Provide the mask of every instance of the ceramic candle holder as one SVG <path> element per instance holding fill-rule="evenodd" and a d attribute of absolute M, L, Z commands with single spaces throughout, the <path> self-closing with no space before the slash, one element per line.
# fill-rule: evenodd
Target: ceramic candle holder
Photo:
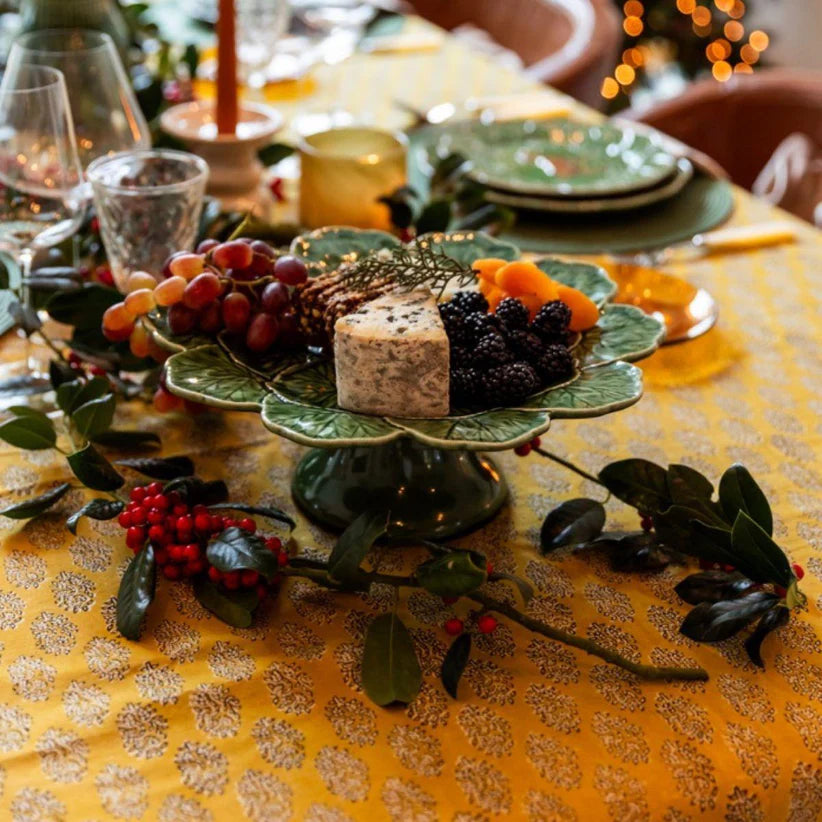
<path fill-rule="evenodd" d="M 270 143 L 273 136 L 281 127 L 283 120 L 278 112 L 265 105 L 241 101 L 236 134 L 218 134 L 214 101 L 197 101 L 172 107 L 161 115 L 161 125 L 164 131 L 183 142 L 189 150 L 206 160 L 210 170 L 208 193 L 223 198 L 240 198 L 253 195 L 261 179 L 263 167 L 257 156 L 258 150 Z"/>
<path fill-rule="evenodd" d="M 313 228 L 331 225 L 342 225 L 363 228 L 391 230 L 389 207 L 377 201 L 380 197 L 389 194 L 407 181 L 406 155 L 407 141 L 404 135 L 363 127 L 344 127 L 321 132 L 302 138 L 299 144 L 301 160 L 300 195 L 300 218 L 303 225 Z"/>

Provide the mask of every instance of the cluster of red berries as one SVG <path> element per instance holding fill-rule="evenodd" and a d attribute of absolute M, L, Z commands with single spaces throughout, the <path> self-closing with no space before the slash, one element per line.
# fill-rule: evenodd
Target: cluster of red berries
<path fill-rule="evenodd" d="M 522 457 L 528 456 L 533 449 L 540 447 L 541 443 L 540 437 L 534 437 L 531 441 L 521 444 L 514 449 L 515 454 Z"/>
<path fill-rule="evenodd" d="M 221 572 L 207 561 L 206 547 L 211 538 L 228 528 L 237 527 L 251 534 L 257 531 L 256 521 L 249 517 L 235 519 L 210 512 L 204 505 L 189 506 L 176 491 L 164 492 L 162 482 L 153 482 L 148 485 L 135 487 L 130 493 L 130 502 L 118 517 L 118 524 L 126 530 L 126 544 L 136 554 L 149 542 L 154 550 L 156 563 L 167 580 L 178 580 L 207 572 L 210 579 L 229 590 L 244 588 L 255 588 L 262 599 L 267 593 L 266 585 L 257 572 L 252 570 Z M 287 565 L 288 557 L 279 538 L 270 537 L 265 540 L 266 547 L 275 554 L 280 567 Z"/>
<path fill-rule="evenodd" d="M 485 634 L 489 634 L 494 631 L 498 623 L 495 617 L 489 614 L 483 614 L 478 617 L 476 625 L 478 632 Z M 456 616 L 447 620 L 444 624 L 444 630 L 451 636 L 457 636 L 463 633 L 465 626 L 464 621 Z M 444 605 L 451 605 L 457 602 L 460 597 L 452 596 L 443 596 L 442 598 Z M 494 568 L 491 562 L 487 562 L 486 569 L 486 573 L 489 578 L 493 574 Z"/>

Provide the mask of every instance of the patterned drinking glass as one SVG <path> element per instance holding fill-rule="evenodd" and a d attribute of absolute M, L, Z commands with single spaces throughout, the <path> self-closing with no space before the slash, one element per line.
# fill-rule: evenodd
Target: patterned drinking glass
<path fill-rule="evenodd" d="M 147 271 L 160 279 L 164 263 L 170 254 L 193 247 L 196 238 L 208 173 L 208 167 L 204 160 L 192 154 L 169 150 L 144 150 L 121 153 L 97 159 L 87 168 L 87 176 L 92 186 L 95 205 L 109 262 L 116 285 L 122 291 L 130 273 L 137 270 Z"/>

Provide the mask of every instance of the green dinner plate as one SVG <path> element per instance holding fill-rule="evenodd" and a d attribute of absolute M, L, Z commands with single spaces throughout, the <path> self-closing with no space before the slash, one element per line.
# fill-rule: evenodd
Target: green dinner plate
<path fill-rule="evenodd" d="M 540 196 L 598 196 L 646 189 L 672 176 L 676 168 L 676 158 L 662 147 L 661 140 L 653 135 L 640 135 L 633 130 L 608 123 L 589 125 L 562 118 L 537 122 L 529 120 L 483 124 L 477 121 L 456 123 L 440 130 L 426 148 L 430 162 L 454 152 L 465 155 L 473 165 L 470 175 L 479 182 L 503 191 Z"/>

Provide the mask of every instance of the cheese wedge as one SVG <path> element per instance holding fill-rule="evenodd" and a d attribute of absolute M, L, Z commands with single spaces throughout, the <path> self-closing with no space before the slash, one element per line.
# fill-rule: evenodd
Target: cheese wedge
<path fill-rule="evenodd" d="M 391 293 L 367 303 L 354 312 L 337 320 L 334 329 L 334 350 L 338 403 L 341 408 L 366 414 L 415 418 L 440 417 L 449 414 L 449 343 L 434 297 L 425 290 L 407 293 Z"/>

